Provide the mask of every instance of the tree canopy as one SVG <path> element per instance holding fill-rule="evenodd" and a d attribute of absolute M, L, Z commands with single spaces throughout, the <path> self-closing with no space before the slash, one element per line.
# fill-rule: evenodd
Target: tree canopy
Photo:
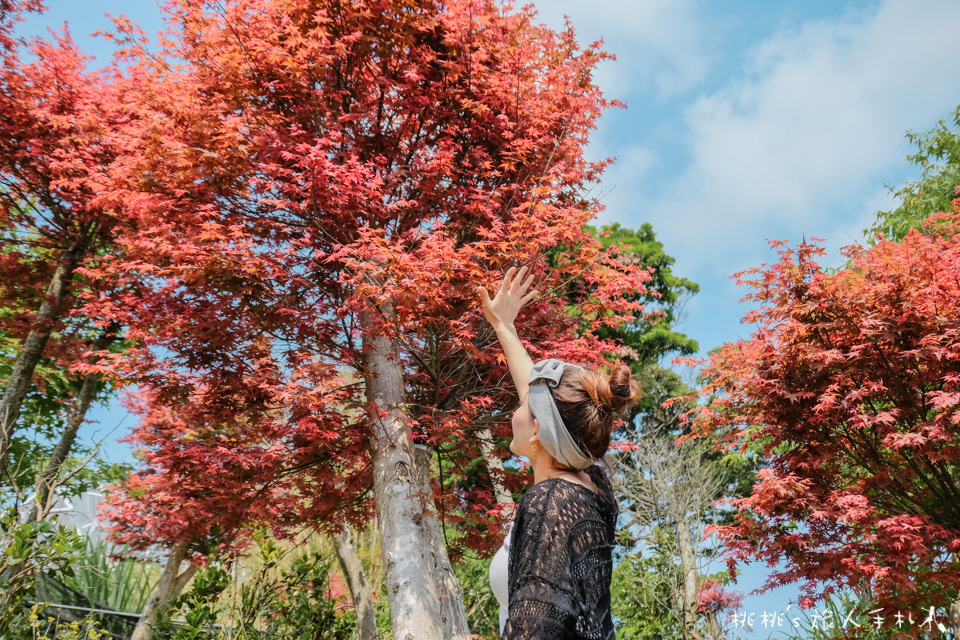
<path fill-rule="evenodd" d="M 750 496 L 733 502 L 738 509 L 736 522 L 715 529 L 731 551 L 731 566 L 753 559 L 782 564 L 769 578 L 768 585 L 802 581 L 806 595 L 816 599 L 844 586 L 874 595 L 880 607 L 890 610 L 944 605 L 957 599 L 960 582 L 960 329 L 960 244 L 960 212 L 931 215 L 921 230 L 909 231 L 900 243 L 882 239 L 870 248 L 849 247 L 847 267 L 832 273 L 816 263 L 823 251 L 814 240 L 792 248 L 780 244 L 780 262 L 740 274 L 758 308 L 743 319 L 758 328 L 750 340 L 727 344 L 712 356 L 704 370 L 713 402 L 695 411 L 694 424 L 697 433 L 718 435 L 733 450 L 760 449 L 769 460 Z"/>
<path fill-rule="evenodd" d="M 97 371 L 137 382 L 141 422 L 133 436 L 147 465 L 110 499 L 118 538 L 137 546 L 191 543 L 195 560 L 213 542 L 225 550 L 243 547 L 253 520 L 286 537 L 307 526 L 331 532 L 348 523 L 365 524 L 376 506 L 391 602 L 395 634 L 402 635 L 420 609 L 457 598 L 439 598 L 429 570 L 447 563 L 433 508 L 457 518 L 468 545 L 484 549 L 500 543 L 496 486 L 517 486 L 518 477 L 487 462 L 507 455 L 499 445 L 514 395 L 502 385 L 507 369 L 476 303 L 476 286 L 494 284 L 509 265 L 529 265 L 542 295 L 524 312 L 524 334 L 534 352 L 600 365 L 617 348 L 600 330 L 634 320 L 650 273 L 619 260 L 586 229 L 599 206 L 586 195 L 608 161 L 588 162 L 582 151 L 600 113 L 610 106 L 592 80 L 593 69 L 607 55 L 596 46 L 580 47 L 571 26 L 557 32 L 537 23 L 532 9 L 469 1 L 234 0 L 230 2 L 174 2 L 166 5 L 173 29 L 161 42 L 161 53 L 145 51 L 137 28 L 120 20 L 113 36 L 144 89 L 130 100 L 140 125 L 111 185 L 117 202 L 116 253 L 83 268 L 85 277 L 111 283 L 110 289 L 84 299 L 84 312 L 122 324 L 133 346 L 123 354 L 102 354 Z M 424 499 L 415 451 L 418 446 L 445 458 L 450 475 L 436 482 L 436 501 Z M 479 483 L 473 474 L 479 459 L 488 469 Z M 571 280 L 583 284 L 576 294 L 566 290 Z"/>

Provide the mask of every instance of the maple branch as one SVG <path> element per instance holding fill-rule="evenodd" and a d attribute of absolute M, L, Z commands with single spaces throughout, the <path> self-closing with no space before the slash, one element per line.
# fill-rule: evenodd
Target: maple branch
<path fill-rule="evenodd" d="M 611 245 L 596 255 L 596 257 L 586 265 L 578 272 L 566 280 L 560 283 L 551 289 L 537 296 L 532 302 L 538 301 L 552 295 L 552 294 L 578 279 L 598 262 L 614 249 L 616 245 Z"/>
<path fill-rule="evenodd" d="M 910 486 L 905 484 L 898 478 L 891 478 L 890 481 L 895 485 L 896 489 L 882 492 L 888 496 L 888 500 L 883 500 L 879 494 L 875 495 L 873 499 L 888 507 L 895 507 L 915 515 L 921 515 L 924 511 L 926 505 L 914 496 Z M 837 439 L 835 444 L 863 468 L 875 476 L 879 471 L 892 467 L 892 462 L 881 457 L 879 450 L 868 440 L 860 439 L 861 447 L 871 453 L 876 465 L 872 464 L 858 453 L 859 449 L 844 446 L 842 439 Z M 859 436 L 860 430 L 855 429 L 843 431 L 844 435 L 853 443 L 855 431 Z"/>

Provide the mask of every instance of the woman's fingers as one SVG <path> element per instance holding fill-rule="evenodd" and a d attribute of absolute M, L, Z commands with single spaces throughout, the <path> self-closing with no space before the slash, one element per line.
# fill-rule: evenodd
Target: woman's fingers
<path fill-rule="evenodd" d="M 515 267 L 508 268 L 498 290 L 492 300 L 484 287 L 478 287 L 478 292 L 484 304 L 496 303 L 498 298 L 502 300 L 512 298 L 519 300 L 521 305 L 525 304 L 535 296 L 536 292 L 528 292 L 536 277 L 526 265 L 519 268 Z"/>
<path fill-rule="evenodd" d="M 521 295 L 527 291 L 530 287 L 534 281 L 535 277 L 533 273 L 530 273 L 522 283 L 521 285 L 520 292 Z"/>
<path fill-rule="evenodd" d="M 527 303 L 535 298 L 539 295 L 539 290 L 534 289 L 521 298 L 520 302 L 521 306 L 525 306 Z"/>
<path fill-rule="evenodd" d="M 522 295 L 529 286 L 528 282 L 530 279 L 528 276 L 529 270 L 527 266 L 523 266 L 518 270 L 510 269 L 516 273 L 511 274 L 512 276 L 511 282 L 508 288 L 510 292 L 516 295 Z"/>
<path fill-rule="evenodd" d="M 510 267 L 506 272 L 502 283 L 499 291 L 509 290 L 512 285 L 514 281 L 514 276 L 517 271 L 515 267 Z"/>

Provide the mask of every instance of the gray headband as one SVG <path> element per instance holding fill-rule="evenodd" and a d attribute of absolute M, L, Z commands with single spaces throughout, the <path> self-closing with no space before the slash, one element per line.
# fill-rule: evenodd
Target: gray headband
<path fill-rule="evenodd" d="M 572 438 L 561 417 L 550 389 L 558 386 L 565 367 L 580 370 L 579 366 L 565 363 L 556 359 L 546 359 L 535 364 L 529 378 L 528 405 L 533 416 L 539 423 L 539 440 L 544 449 L 562 464 L 575 469 L 584 469 L 593 464 L 594 460 L 583 451 Z"/>

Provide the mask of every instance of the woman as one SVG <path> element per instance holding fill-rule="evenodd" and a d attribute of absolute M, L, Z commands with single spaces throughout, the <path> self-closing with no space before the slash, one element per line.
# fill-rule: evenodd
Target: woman
<path fill-rule="evenodd" d="M 606 454 L 615 417 L 636 400 L 640 392 L 627 367 L 618 365 L 610 376 L 551 358 L 534 364 L 520 341 L 513 323 L 520 309 L 538 293 L 529 289 L 533 279 L 526 268 L 508 270 L 494 299 L 482 287 L 479 292 L 486 319 L 494 326 L 522 403 L 512 418 L 513 438 L 509 449 L 515 454 L 529 459 L 535 481 L 518 507 L 507 539 L 491 565 L 491 584 L 501 604 L 501 635 L 503 640 L 566 639 L 612 639 L 614 635 L 610 606 L 613 543 L 618 507 L 605 471 L 596 464 Z"/>

